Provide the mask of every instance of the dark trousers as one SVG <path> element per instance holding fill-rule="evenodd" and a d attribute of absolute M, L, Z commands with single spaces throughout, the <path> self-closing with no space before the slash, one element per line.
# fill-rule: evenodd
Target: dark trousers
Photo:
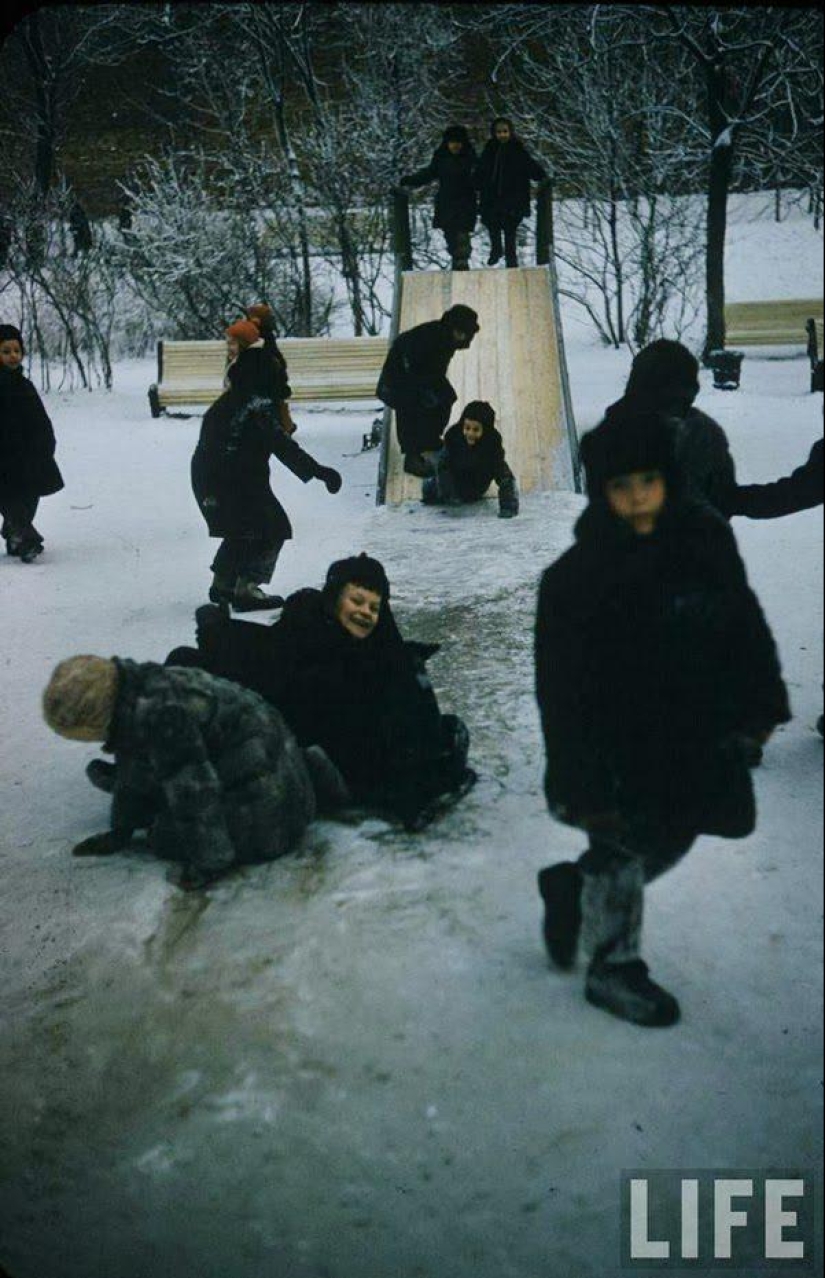
<path fill-rule="evenodd" d="M 487 224 L 490 237 L 491 256 L 500 257 L 504 251 L 506 266 L 518 266 L 516 233 L 521 219 L 511 215 L 503 214 L 492 216 Z"/>
<path fill-rule="evenodd" d="M 217 579 L 232 589 L 238 579 L 259 584 L 267 583 L 271 580 L 278 557 L 284 544 L 283 540 L 272 541 L 264 538 L 227 537 L 222 541 L 213 561 L 211 568 Z"/>
<path fill-rule="evenodd" d="M 676 825 L 662 818 L 639 817 L 620 838 L 591 837 L 590 845 L 578 862 L 582 875 L 582 946 L 589 954 L 592 966 L 630 962 L 639 958 L 641 937 L 644 885 L 668 870 L 684 856 L 697 837 L 695 828 Z"/>
<path fill-rule="evenodd" d="M 447 248 L 452 260 L 452 267 L 456 270 L 468 270 L 471 251 L 471 238 L 469 232 L 445 227 L 443 232 Z"/>
<path fill-rule="evenodd" d="M 32 523 L 39 504 L 39 497 L 21 497 L 0 503 L 0 514 L 3 518 L 2 528 L 0 534 L 6 542 L 8 554 L 19 554 L 33 548 L 43 548 L 43 539 Z"/>
<path fill-rule="evenodd" d="M 441 448 L 441 436 L 449 421 L 450 408 L 439 408 L 435 410 L 407 409 L 397 409 L 395 414 L 399 445 L 402 453 L 419 454 L 424 451 L 437 450 Z"/>

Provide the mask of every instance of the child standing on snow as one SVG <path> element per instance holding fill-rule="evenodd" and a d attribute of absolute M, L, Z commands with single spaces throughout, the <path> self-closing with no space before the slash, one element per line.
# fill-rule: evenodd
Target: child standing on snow
<path fill-rule="evenodd" d="M 270 489 L 269 460 L 272 454 L 305 483 L 314 478 L 323 481 L 329 493 L 338 493 L 342 480 L 337 470 L 319 464 L 284 432 L 277 412 L 282 394 L 272 357 L 262 346 L 256 346 L 260 332 L 250 321 L 240 321 L 226 330 L 230 355 L 236 347 L 238 352 L 227 372 L 229 387 L 206 412 L 191 467 L 192 488 L 211 535 L 223 539 L 212 565 L 213 581 L 208 594 L 213 603 L 227 603 L 240 612 L 277 607 L 284 601 L 278 596 L 267 596 L 260 586 L 270 580 L 283 543 L 293 536 L 289 519 Z"/>
<path fill-rule="evenodd" d="M 473 175 L 477 157 L 467 131 L 463 126 L 453 125 L 444 130 L 441 143 L 434 153 L 429 165 L 400 179 L 401 187 L 417 188 L 435 181 L 438 185 L 435 201 L 433 227 L 442 230 L 450 256 L 452 269 L 458 271 L 468 270 L 471 250 L 471 236 L 477 221 L 478 199 L 473 180 Z"/>
<path fill-rule="evenodd" d="M 424 480 L 422 486 L 422 501 L 428 505 L 473 503 L 482 499 L 493 481 L 497 482 L 499 495 L 499 517 L 508 518 L 518 514 L 519 502 L 516 480 L 506 460 L 502 438 L 495 426 L 495 413 L 490 403 L 474 400 L 465 407 L 458 422 L 447 429 L 442 450 L 434 459 L 435 476 Z"/>
<path fill-rule="evenodd" d="M 0 514 L 3 518 L 2 535 L 6 543 L 7 554 L 19 557 L 23 563 L 31 563 L 43 550 L 44 540 L 32 523 L 41 497 L 63 489 L 63 480 L 54 458 L 55 438 L 51 422 L 35 387 L 23 373 L 24 346 L 20 331 L 12 325 L 0 325 Z"/>
<path fill-rule="evenodd" d="M 775 646 L 724 517 L 685 494 L 675 459 L 672 422 L 658 413 L 615 412 L 588 437 L 590 503 L 576 525 L 576 544 L 545 572 L 541 583 L 535 635 L 536 687 L 546 749 L 545 791 L 553 815 L 588 832 L 590 845 L 577 862 L 551 865 L 539 873 L 539 888 L 545 904 L 544 937 L 551 959 L 562 969 L 573 965 L 580 931 L 589 959 L 585 990 L 588 1001 L 640 1025 L 670 1025 L 680 1017 L 678 1000 L 650 979 L 639 951 L 644 884 L 677 863 L 701 832 L 731 838 L 746 837 L 755 827 L 754 796 L 740 733 L 766 740 L 775 726 L 791 717 Z"/>

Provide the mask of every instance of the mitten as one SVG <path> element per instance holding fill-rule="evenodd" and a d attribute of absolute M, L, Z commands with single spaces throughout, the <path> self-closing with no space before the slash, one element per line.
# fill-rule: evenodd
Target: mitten
<path fill-rule="evenodd" d="M 330 494 L 334 494 L 338 492 L 342 485 L 342 478 L 339 472 L 330 467 L 319 466 L 316 477 L 322 481 Z"/>

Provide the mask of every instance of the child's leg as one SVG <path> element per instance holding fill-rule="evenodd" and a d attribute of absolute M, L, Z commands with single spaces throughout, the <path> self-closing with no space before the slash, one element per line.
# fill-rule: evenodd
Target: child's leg
<path fill-rule="evenodd" d="M 507 267 L 518 267 L 517 244 L 517 232 L 519 221 L 510 217 L 505 220 L 503 227 L 505 263 Z"/>
<path fill-rule="evenodd" d="M 246 543 L 247 549 L 238 574 L 243 580 L 260 584 L 267 583 L 271 580 L 278 558 L 284 544 L 283 540 L 272 541 L 260 539 Z"/>
<path fill-rule="evenodd" d="M 488 225 L 488 230 L 490 238 L 490 253 L 488 259 L 488 265 L 495 265 L 501 258 L 503 252 L 502 239 L 502 228 L 501 223 L 497 220 L 491 220 Z"/>

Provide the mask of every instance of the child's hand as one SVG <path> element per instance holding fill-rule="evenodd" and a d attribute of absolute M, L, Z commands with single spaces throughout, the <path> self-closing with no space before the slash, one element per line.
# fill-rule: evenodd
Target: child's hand
<path fill-rule="evenodd" d="M 336 494 L 340 489 L 342 485 L 342 478 L 339 472 L 330 467 L 319 467 L 318 473 L 318 477 L 325 485 L 330 494 Z"/>

